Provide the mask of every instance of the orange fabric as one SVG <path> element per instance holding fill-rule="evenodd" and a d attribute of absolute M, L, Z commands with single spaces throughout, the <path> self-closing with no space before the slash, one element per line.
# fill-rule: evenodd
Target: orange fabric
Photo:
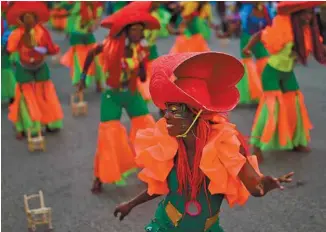
<path fill-rule="evenodd" d="M 266 57 L 256 60 L 256 65 L 257 73 L 260 79 L 260 83 L 261 82 L 262 74 L 266 65 L 267 65 L 268 59 L 268 57 Z"/>
<path fill-rule="evenodd" d="M 211 194 L 224 194 L 228 202 L 231 207 L 236 204 L 245 204 L 250 194 L 238 177 L 238 174 L 245 163 L 246 159 L 243 155 L 239 153 L 240 147 L 240 143 L 237 137 L 238 134 L 235 129 L 235 125 L 220 120 L 221 123 L 212 126 L 212 130 L 207 143 L 203 150 L 200 167 L 203 172 L 210 180 L 208 188 Z M 157 194 L 167 194 L 169 191 L 167 183 L 167 178 L 174 165 L 174 158 L 177 154 L 178 146 L 176 139 L 168 135 L 165 118 L 157 122 L 155 127 L 139 131 L 135 140 L 136 162 L 139 166 L 144 168 L 139 174 L 139 178 L 148 184 L 148 192 L 150 195 Z M 250 158 L 250 162 L 259 174 L 257 159 Z"/>
<path fill-rule="evenodd" d="M 94 175 L 101 180 L 102 183 L 112 183 L 120 180 L 123 173 L 131 169 L 136 168 L 136 165 L 134 161 L 134 153 L 129 142 L 126 130 L 122 124 L 118 121 L 110 121 L 108 122 L 101 122 L 99 126 L 98 133 L 98 139 L 97 150 L 95 155 L 94 166 Z"/>
<path fill-rule="evenodd" d="M 261 79 L 257 72 L 256 67 L 256 65 L 252 58 L 247 58 L 243 59 L 243 64 L 245 65 L 247 72 L 249 88 L 251 99 L 259 99 L 261 96 L 263 92 L 262 89 Z"/>
<path fill-rule="evenodd" d="M 63 119 L 63 113 L 61 105 L 57 96 L 56 91 L 54 85 L 51 80 L 46 81 L 36 82 L 35 83 L 35 96 L 42 115 L 41 119 L 41 123 L 46 124 L 57 121 Z"/>
<path fill-rule="evenodd" d="M 150 61 L 147 62 L 146 72 L 147 72 L 146 76 L 146 80 L 145 82 L 141 82 L 139 78 L 137 78 L 137 84 L 138 90 L 144 99 L 144 100 L 148 101 L 151 100 L 151 96 L 149 90 L 149 86 L 152 74 L 152 62 Z"/>
<path fill-rule="evenodd" d="M 63 65 L 69 68 L 70 69 L 71 77 L 72 79 L 75 75 L 75 68 L 76 66 L 74 58 L 77 57 L 78 67 L 80 68 L 80 72 L 82 72 L 83 66 L 86 60 L 88 52 L 90 51 L 90 49 L 94 48 L 95 44 L 90 44 L 88 45 L 77 45 L 70 47 L 68 51 L 61 57 L 60 62 Z M 88 70 L 87 75 L 93 76 L 95 73 L 96 68 L 95 65 L 95 61 L 94 63 L 93 61 Z"/>
<path fill-rule="evenodd" d="M 141 129 L 152 128 L 155 126 L 155 121 L 152 115 L 150 114 L 142 116 L 134 117 L 131 119 L 131 123 L 130 138 L 131 142 L 135 142 L 134 141 L 136 137 L 137 132 Z"/>
<path fill-rule="evenodd" d="M 261 40 L 263 43 L 265 47 L 269 52 L 271 54 L 275 54 L 282 50 L 287 43 L 292 42 L 294 41 L 292 29 L 291 20 L 290 16 L 284 15 L 276 15 L 276 17 L 274 18 L 271 26 L 268 26 L 263 30 Z"/>
<path fill-rule="evenodd" d="M 262 142 L 267 143 L 271 140 L 277 128 L 278 129 L 279 141 L 280 145 L 285 146 L 287 143 L 288 139 L 292 139 L 291 138 L 290 130 L 288 126 L 288 119 L 286 107 L 285 103 L 283 99 L 283 95 L 281 91 L 266 91 L 264 95 L 260 101 L 260 105 L 266 104 L 268 111 L 268 120 L 266 123 L 261 139 Z M 278 101 L 279 107 L 279 113 L 276 117 L 278 118 L 275 120 L 275 108 Z M 256 126 L 256 119 L 253 128 Z M 260 117 L 257 113 L 255 117 Z M 262 106 L 259 106 L 260 111 Z"/>
<path fill-rule="evenodd" d="M 279 52 L 284 48 L 287 43 L 294 42 L 294 37 L 292 29 L 291 19 L 289 15 L 277 15 L 273 20 L 272 26 L 268 26 L 263 30 L 261 40 L 266 48 L 270 54 L 275 54 Z M 304 32 L 304 38 L 307 55 L 313 50 L 311 31 L 309 27 L 305 25 Z"/>
<path fill-rule="evenodd" d="M 37 102 L 37 100 L 34 91 L 34 83 L 27 83 L 23 84 L 16 84 L 15 95 L 15 99 L 13 103 L 9 107 L 9 111 L 8 118 L 11 122 L 16 123 L 19 119 L 19 115 L 20 103 L 22 95 L 23 95 L 29 112 L 30 116 L 33 121 L 41 121 L 42 114 Z"/>
<path fill-rule="evenodd" d="M 170 52 L 170 54 L 187 52 L 201 52 L 210 51 L 210 48 L 209 48 L 207 43 L 204 38 L 201 34 L 196 34 L 189 37 L 188 37 L 185 35 L 183 35 L 177 36 L 175 43 L 171 49 Z"/>
<path fill-rule="evenodd" d="M 287 110 L 288 120 L 291 137 L 292 139 L 294 135 L 296 130 L 298 118 L 297 120 L 297 105 L 296 101 L 298 98 L 300 110 L 300 114 L 302 121 L 304 129 L 305 134 L 308 141 L 310 140 L 310 131 L 313 127 L 313 126 L 309 118 L 307 109 L 305 105 L 304 100 L 303 94 L 299 91 L 292 91 L 294 92 L 289 92 L 284 94 L 284 100 Z"/>

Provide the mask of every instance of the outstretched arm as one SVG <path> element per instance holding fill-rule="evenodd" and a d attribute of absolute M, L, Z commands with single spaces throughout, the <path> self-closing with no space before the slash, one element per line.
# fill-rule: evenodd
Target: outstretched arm
<path fill-rule="evenodd" d="M 238 175 L 238 176 L 252 196 L 257 197 L 261 197 L 265 195 L 270 191 L 271 191 L 275 189 L 281 189 L 281 191 L 284 187 L 280 185 L 282 184 L 280 183 L 288 183 L 292 181 L 291 177 L 295 174 L 292 172 L 278 178 L 276 178 L 269 176 L 263 176 L 257 173 L 256 171 L 249 162 L 246 158 L 246 162 L 243 166 Z M 245 154 L 243 151 L 244 150 L 242 147 L 240 153 Z"/>
<path fill-rule="evenodd" d="M 253 48 L 257 43 L 261 41 L 262 33 L 262 31 L 260 31 L 251 36 L 251 37 L 249 41 L 243 50 L 243 53 L 247 55 L 250 55 L 251 53 L 252 46 Z"/>
<path fill-rule="evenodd" d="M 137 196 L 131 200 L 125 203 L 123 203 L 116 207 L 115 211 L 114 212 L 114 216 L 117 217 L 120 212 L 120 216 L 119 219 L 121 220 L 125 219 L 123 218 L 128 215 L 133 208 L 137 206 L 147 202 L 156 198 L 160 196 L 160 195 L 153 194 L 155 195 L 149 195 L 147 191 L 148 190 L 145 190 Z"/>

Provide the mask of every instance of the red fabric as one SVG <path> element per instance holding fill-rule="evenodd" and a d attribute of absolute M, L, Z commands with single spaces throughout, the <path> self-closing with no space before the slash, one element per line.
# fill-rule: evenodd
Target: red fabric
<path fill-rule="evenodd" d="M 8 25 L 18 25 L 17 19 L 18 21 L 19 17 L 26 13 L 31 13 L 35 14 L 38 20 L 38 23 L 43 23 L 48 21 L 50 17 L 50 13 L 45 3 L 44 3 L 40 1 L 27 1 L 25 2 L 19 1 L 13 3 L 13 5 L 9 8 L 6 16 L 7 18 Z"/>
<path fill-rule="evenodd" d="M 7 1 L 1 1 L 1 12 L 4 12 L 8 9 L 9 5 Z"/>
<path fill-rule="evenodd" d="M 55 55 L 55 54 L 59 53 L 60 49 L 60 47 L 56 44 L 54 43 L 50 34 L 48 30 L 41 24 L 38 25 L 43 29 L 44 32 L 43 36 L 44 36 L 43 38 L 45 42 L 46 40 L 47 48 L 47 54 L 51 55 Z"/>
<path fill-rule="evenodd" d="M 152 71 L 153 72 L 150 84 L 150 92 L 154 103 L 161 109 L 165 109 L 165 103 L 170 102 L 179 102 L 184 103 L 197 109 L 202 109 L 214 112 L 223 112 L 232 110 L 237 104 L 239 100 L 239 92 L 235 86 L 243 76 L 244 72 L 244 68 L 240 61 L 232 56 L 223 53 L 213 52 L 201 52 L 199 53 L 184 53 L 161 56 L 153 62 Z"/>
<path fill-rule="evenodd" d="M 279 3 L 277 7 L 277 12 L 280 14 L 290 14 L 301 10 L 306 9 L 312 8 L 323 4 L 323 2 L 321 1 L 283 1 Z"/>
<path fill-rule="evenodd" d="M 95 20 L 97 15 L 97 12 L 98 8 L 103 7 L 103 3 L 101 2 L 81 2 L 81 7 L 80 14 L 82 18 L 82 20 L 88 21 Z M 90 15 L 89 6 L 87 6 L 91 3 L 92 5 L 91 7 L 92 11 Z"/>
<path fill-rule="evenodd" d="M 121 9 L 121 10 L 102 20 L 101 25 L 102 27 L 106 28 L 110 28 L 110 35 L 112 36 L 116 36 L 122 29 L 128 25 L 137 23 L 141 23 L 145 24 L 146 29 L 152 30 L 155 29 L 160 29 L 160 24 L 158 20 L 154 17 L 147 11 L 145 11 L 146 7 L 144 7 L 144 5 L 133 4 L 129 4 L 129 5 Z M 144 11 L 143 11 L 139 9 L 144 9 Z"/>

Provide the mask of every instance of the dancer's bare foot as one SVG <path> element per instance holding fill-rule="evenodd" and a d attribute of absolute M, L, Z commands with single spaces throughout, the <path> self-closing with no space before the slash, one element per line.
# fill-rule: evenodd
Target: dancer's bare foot
<path fill-rule="evenodd" d="M 263 156 L 261 149 L 257 147 L 254 147 L 253 152 L 254 156 L 255 154 L 259 163 L 262 163 L 264 159 Z"/>
<path fill-rule="evenodd" d="M 21 140 L 24 139 L 25 135 L 24 132 L 17 132 L 16 137 L 17 140 Z"/>
<path fill-rule="evenodd" d="M 302 152 L 306 153 L 311 151 L 311 150 L 308 146 L 304 146 L 300 145 L 298 146 L 293 148 L 293 151 Z"/>
<path fill-rule="evenodd" d="M 93 183 L 92 189 L 91 190 L 93 194 L 98 194 L 102 192 L 102 184 L 98 178 L 96 178 Z"/>

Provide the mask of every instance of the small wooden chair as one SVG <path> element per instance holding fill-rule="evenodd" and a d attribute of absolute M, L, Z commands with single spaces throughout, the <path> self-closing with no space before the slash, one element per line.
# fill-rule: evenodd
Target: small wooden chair
<path fill-rule="evenodd" d="M 42 137 L 42 133 L 41 130 L 39 131 L 37 136 L 36 137 L 32 137 L 32 134 L 29 128 L 27 131 L 27 138 L 28 146 L 28 150 L 32 152 L 36 150 L 40 150 L 45 151 L 45 139 L 43 135 Z"/>
<path fill-rule="evenodd" d="M 35 232 L 36 230 L 36 225 L 41 225 L 48 224 L 48 228 L 51 232 L 53 230 L 52 221 L 52 209 L 48 207 L 45 207 L 44 199 L 42 190 L 38 192 L 40 193 L 27 196 L 28 195 L 24 195 L 24 202 L 28 225 L 28 231 L 32 231 Z M 34 209 L 30 209 L 29 204 L 29 200 L 33 199 L 35 198 L 39 198 L 40 200 L 40 208 Z"/>
<path fill-rule="evenodd" d="M 83 92 L 77 92 L 79 93 L 72 94 L 71 97 L 71 107 L 73 116 L 86 115 L 88 112 L 88 106 L 87 102 L 84 101 L 84 96 Z M 77 99 L 78 101 L 75 100 Z"/>

